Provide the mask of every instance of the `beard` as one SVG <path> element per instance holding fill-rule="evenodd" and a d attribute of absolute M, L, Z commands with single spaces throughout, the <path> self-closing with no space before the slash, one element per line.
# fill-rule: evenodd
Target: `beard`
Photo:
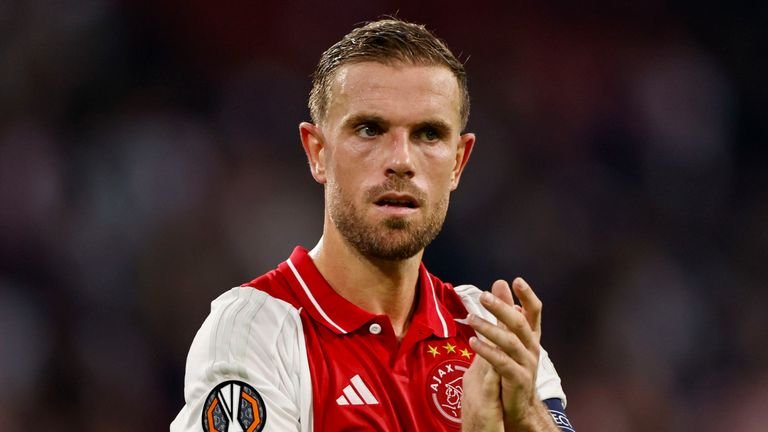
<path fill-rule="evenodd" d="M 327 199 L 330 218 L 345 240 L 364 256 L 389 261 L 398 261 L 411 258 L 431 243 L 440 231 L 446 217 L 449 199 L 448 194 L 428 208 L 425 194 L 407 180 L 399 177 L 392 177 L 381 185 L 370 188 L 364 195 L 364 203 L 371 203 L 379 196 L 388 192 L 404 192 L 416 197 L 420 211 L 424 216 L 424 220 L 413 220 L 403 217 L 388 217 L 381 221 L 373 222 L 366 220 L 367 209 L 360 209 L 348 197 L 337 183 L 328 184 L 329 191 Z"/>

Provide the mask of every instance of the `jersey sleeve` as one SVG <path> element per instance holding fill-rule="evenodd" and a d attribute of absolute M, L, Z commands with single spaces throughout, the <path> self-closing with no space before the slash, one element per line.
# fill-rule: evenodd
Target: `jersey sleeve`
<path fill-rule="evenodd" d="M 242 430 L 271 432 L 284 431 L 308 432 L 312 430 L 312 402 L 311 381 L 299 312 L 289 304 L 251 287 L 237 287 L 223 294 L 211 303 L 211 311 L 193 340 L 187 359 L 184 392 L 185 404 L 170 426 L 170 432 L 229 430 Z M 228 428 L 234 422 L 238 422 L 240 427 Z"/>
<path fill-rule="evenodd" d="M 538 397 L 543 401 L 551 399 L 557 399 L 561 401 L 564 408 L 567 400 L 561 385 L 561 380 L 546 350 L 542 347 L 540 353 L 536 384 Z M 468 312 L 479 316 L 493 323 L 496 323 L 496 318 L 480 304 L 480 298 L 481 290 L 473 285 L 462 285 L 454 288 Z"/>

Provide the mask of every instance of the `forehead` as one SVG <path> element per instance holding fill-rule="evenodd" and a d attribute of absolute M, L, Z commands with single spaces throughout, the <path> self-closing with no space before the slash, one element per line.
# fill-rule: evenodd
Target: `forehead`
<path fill-rule="evenodd" d="M 345 117 L 362 113 L 378 115 L 394 122 L 422 121 L 428 119 L 438 119 L 455 126 L 458 130 L 460 123 L 460 95 L 458 81 L 450 70 L 443 66 L 410 65 L 399 63 L 390 65 L 376 62 L 361 62 L 342 66 L 336 72 L 330 88 L 327 118 L 329 122 L 341 120 Z"/>

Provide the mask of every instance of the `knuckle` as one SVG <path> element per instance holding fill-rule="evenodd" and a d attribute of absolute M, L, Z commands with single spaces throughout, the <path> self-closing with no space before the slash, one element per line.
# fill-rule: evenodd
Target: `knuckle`
<path fill-rule="evenodd" d="M 517 334 L 521 334 L 523 332 L 528 328 L 528 324 L 525 318 L 522 314 L 514 314 L 512 318 L 509 326 L 512 331 Z"/>
<path fill-rule="evenodd" d="M 529 355 L 527 356 L 527 360 L 528 364 L 535 368 L 539 367 L 538 366 L 538 354 L 533 352 L 529 351 Z"/>
<path fill-rule="evenodd" d="M 531 355 L 533 356 L 534 360 L 534 361 L 538 363 L 538 360 L 540 356 L 540 353 L 541 349 L 539 345 L 537 344 L 536 344 L 531 351 Z"/>
<path fill-rule="evenodd" d="M 541 311 L 543 307 L 543 302 L 538 298 L 534 297 L 532 301 L 532 305 L 536 310 Z"/>
<path fill-rule="evenodd" d="M 509 358 L 507 354 L 503 351 L 497 347 L 494 347 L 493 352 L 493 357 L 495 362 L 499 365 L 503 365 L 507 362 Z"/>
<path fill-rule="evenodd" d="M 501 367 L 500 374 L 503 376 L 509 377 L 515 381 L 519 381 L 519 378 L 517 378 L 518 373 L 512 365 L 504 365 L 502 369 Z"/>
<path fill-rule="evenodd" d="M 472 327 L 476 328 L 474 329 L 482 330 L 486 329 L 488 324 L 487 321 L 481 318 L 473 318 L 471 322 Z"/>
<path fill-rule="evenodd" d="M 504 345 L 504 349 L 507 354 L 510 355 L 519 351 L 521 347 L 521 345 L 518 338 L 517 338 L 513 336 L 508 338 L 507 338 Z"/>
<path fill-rule="evenodd" d="M 514 326 L 518 329 L 524 329 L 528 327 L 528 323 L 526 318 L 525 317 L 522 313 L 516 313 L 514 319 Z"/>

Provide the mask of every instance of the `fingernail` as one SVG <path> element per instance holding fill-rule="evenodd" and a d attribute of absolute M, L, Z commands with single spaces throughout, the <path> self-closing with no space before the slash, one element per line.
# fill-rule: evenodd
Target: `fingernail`
<path fill-rule="evenodd" d="M 471 346 L 475 346 L 476 345 L 478 340 L 476 336 L 473 336 L 469 338 L 469 343 Z"/>
<path fill-rule="evenodd" d="M 487 292 L 483 292 L 481 295 L 481 301 L 485 302 L 486 304 L 491 305 L 495 302 L 495 296 Z"/>

